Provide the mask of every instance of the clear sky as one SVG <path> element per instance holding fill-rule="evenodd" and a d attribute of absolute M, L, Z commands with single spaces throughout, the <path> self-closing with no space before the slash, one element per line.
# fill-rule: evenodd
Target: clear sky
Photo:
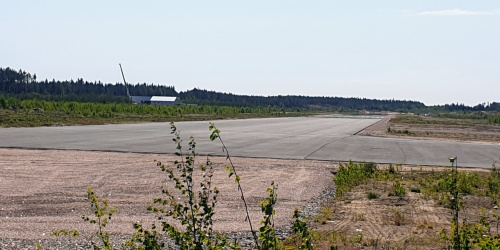
<path fill-rule="evenodd" d="M 178 92 L 195 88 L 250 95 L 292 95 L 331 96 L 411 100 L 421 101 L 428 105 L 451 103 L 462 103 L 469 105 L 493 101 L 500 102 L 500 1 L 484 0 L 394 0 L 362 1 L 352 0 L 338 1 L 272 0 L 126 1 L 0 0 L 0 67 L 9 67 L 36 73 L 39 80 L 49 79 L 66 80 L 81 78 L 85 80 L 114 83 L 122 81 L 118 63 L 122 64 L 128 82 L 173 85 Z"/>

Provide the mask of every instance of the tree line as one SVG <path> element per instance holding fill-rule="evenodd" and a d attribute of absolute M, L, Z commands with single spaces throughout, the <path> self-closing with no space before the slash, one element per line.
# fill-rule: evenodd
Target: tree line
<path fill-rule="evenodd" d="M 177 96 L 180 103 L 216 106 L 255 107 L 269 107 L 287 109 L 327 109 L 339 111 L 367 110 L 374 111 L 417 112 L 421 113 L 432 112 L 456 112 L 491 111 L 500 111 L 500 103 L 480 104 L 472 107 L 461 104 L 448 104 L 440 106 L 425 106 L 422 102 L 407 100 L 383 100 L 360 98 L 326 97 L 292 96 L 258 96 L 238 95 L 205 90 L 195 88 L 184 92 L 177 92 L 174 86 L 166 86 L 142 83 L 133 85 L 120 83 L 115 84 L 98 82 L 89 82 L 82 79 L 60 81 L 56 79 L 39 81 L 36 75 L 20 70 L 8 68 L 0 68 L 0 94 L 23 100 L 32 100 L 76 102 L 113 103 L 132 103 L 127 96 L 127 87 L 130 95 L 145 96 Z"/>
<path fill-rule="evenodd" d="M 177 96 L 177 92 L 173 86 L 166 86 L 150 84 L 146 83 L 126 86 L 122 83 L 118 83 L 114 84 L 98 82 L 89 82 L 82 79 L 60 81 L 54 79 L 50 81 L 46 79 L 43 81 L 37 81 L 36 74 L 28 73 L 22 70 L 17 71 L 7 67 L 8 68 L 0 68 L 0 93 L 7 95 L 12 95 L 22 99 L 36 99 L 50 101 L 68 101 L 87 102 L 110 103 L 123 103 L 130 102 L 127 96 L 127 87 L 130 95 L 147 96 L 155 95 L 168 96 Z"/>
<path fill-rule="evenodd" d="M 417 108 L 425 108 L 424 104 L 416 101 L 398 100 L 383 100 L 360 98 L 326 97 L 292 96 L 268 96 L 270 97 L 257 96 L 237 95 L 229 93 L 222 93 L 213 91 L 201 90 L 195 89 L 179 93 L 180 99 L 188 103 L 193 103 L 201 105 L 245 106 L 253 107 L 260 106 L 275 106 L 285 108 L 306 108 L 311 109 L 324 107 L 329 108 L 334 108 L 348 110 L 392 111 L 406 111 Z"/>

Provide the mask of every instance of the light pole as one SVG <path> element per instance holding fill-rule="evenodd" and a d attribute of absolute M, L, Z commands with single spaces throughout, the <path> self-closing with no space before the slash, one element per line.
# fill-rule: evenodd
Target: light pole
<path fill-rule="evenodd" d="M 458 163 L 457 156 L 453 157 L 450 157 L 449 160 L 452 166 L 452 171 L 453 169 L 454 165 L 455 167 L 455 173 L 458 173 L 458 165 L 457 165 Z"/>

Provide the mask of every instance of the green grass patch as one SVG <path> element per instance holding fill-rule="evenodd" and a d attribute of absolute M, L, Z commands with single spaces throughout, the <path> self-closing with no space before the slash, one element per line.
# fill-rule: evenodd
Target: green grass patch
<path fill-rule="evenodd" d="M 71 125 L 91 125 L 121 123 L 142 122 L 162 122 L 207 120 L 230 119 L 261 118 L 262 117 L 285 117 L 304 116 L 314 114 L 311 112 L 303 111 L 293 112 L 285 111 L 280 108 L 259 108 L 237 107 L 207 106 L 163 106 L 141 105 L 112 103 L 108 104 L 94 103 L 60 102 L 40 101 L 36 100 L 14 101 L 10 100 L 8 108 L 0 107 L 0 127 L 25 127 L 48 126 Z"/>
<path fill-rule="evenodd" d="M 365 182 L 374 176 L 377 170 L 376 164 L 372 163 L 356 163 L 350 162 L 347 164 L 341 164 L 335 180 L 337 191 L 336 197 L 341 198 L 344 193 L 349 192 L 352 188 Z"/>

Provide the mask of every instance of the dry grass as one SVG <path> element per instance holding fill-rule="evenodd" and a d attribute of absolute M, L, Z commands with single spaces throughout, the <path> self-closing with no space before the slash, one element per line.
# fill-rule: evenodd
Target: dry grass
<path fill-rule="evenodd" d="M 333 209 L 334 223 L 312 223 L 312 229 L 316 234 L 336 235 L 333 243 L 347 249 L 365 246 L 382 248 L 399 249 L 441 249 L 447 245 L 441 239 L 439 233 L 442 229 L 448 230 L 451 226 L 452 214 L 445 202 L 440 201 L 443 197 L 419 184 L 422 180 L 444 173 L 442 168 L 403 167 L 396 171 L 395 177 L 406 190 L 407 194 L 403 197 L 390 195 L 394 190 L 395 179 L 378 180 L 372 179 L 348 192 L 339 200 L 331 200 L 325 205 Z M 460 212 L 461 220 L 466 218 L 472 223 L 478 222 L 480 208 L 485 208 L 490 212 L 498 201 L 490 196 L 485 196 L 486 192 L 477 191 L 475 195 L 462 195 L 464 210 Z M 490 172 L 483 170 L 466 170 L 476 173 L 482 178 L 489 176 Z M 380 196 L 375 199 L 369 199 L 366 193 L 375 193 Z M 332 242 L 332 237 L 329 237 L 326 245 Z M 481 179 L 484 183 L 486 179 Z"/>
<path fill-rule="evenodd" d="M 467 141 L 492 142 L 496 142 L 500 141 L 500 126 L 489 124 L 487 120 L 479 119 L 458 119 L 434 117 L 429 117 L 405 115 L 400 115 L 395 118 L 390 119 L 389 123 L 387 124 L 385 134 L 393 136 L 400 136 L 426 138 L 434 138 Z"/>

